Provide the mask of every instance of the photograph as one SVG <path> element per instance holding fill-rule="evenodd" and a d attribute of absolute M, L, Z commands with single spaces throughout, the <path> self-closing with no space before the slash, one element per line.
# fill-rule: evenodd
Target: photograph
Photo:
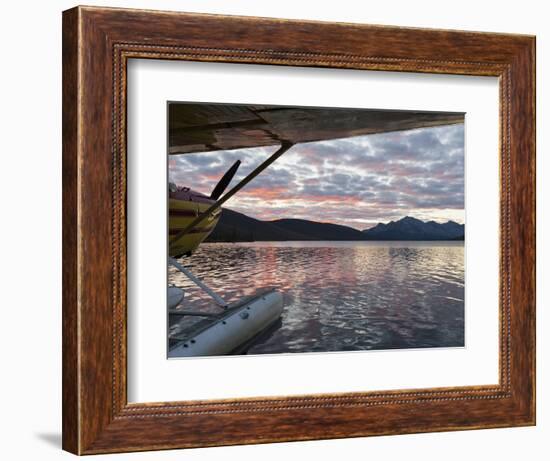
<path fill-rule="evenodd" d="M 536 87 L 550 33 L 540 6 L 528 2 L 513 11 L 474 3 L 450 10 L 398 0 L 398 5 L 377 3 L 361 9 L 360 2 L 272 5 L 261 2 L 199 2 L 187 6 L 123 0 L 109 7 L 92 0 L 90 5 L 37 3 L 31 15 L 28 5 L 7 7 L 22 18 L 5 22 L 18 72 L 5 72 L 9 118 L 22 127 L 8 130 L 7 205 L 19 215 L 6 221 L 9 274 L 7 310 L 21 317 L 5 322 L 8 372 L 8 398 L 7 419 L 15 429 L 6 449 L 8 459 L 114 454 L 149 459 L 192 457 L 238 459 L 316 458 L 321 461 L 364 453 L 386 459 L 463 460 L 491 447 L 492 457 L 505 461 L 525 458 L 525 448 L 542 453 L 549 434 L 541 419 L 545 384 L 539 366 L 550 342 L 541 348 L 537 314 L 545 289 L 540 240 L 549 227 L 539 219 L 550 184 L 539 179 L 544 163 L 537 125 L 546 126 Z M 39 258 L 29 234 L 36 232 L 38 219 L 45 226 Z M 29 321 L 29 306 L 22 306 L 31 289 L 42 296 Z M 36 345 L 45 346 L 30 368 L 21 359 L 36 356 Z M 30 86 L 22 75 L 36 76 L 40 68 L 38 83 Z M 28 213 L 39 192 L 41 206 Z M 27 94 L 32 98 L 32 113 L 24 103 Z M 20 402 L 34 409 L 30 418 Z"/>
<path fill-rule="evenodd" d="M 465 347 L 464 200 L 464 113 L 352 108 L 230 104 L 169 101 L 167 105 L 168 166 L 167 181 L 168 248 L 167 337 L 168 358 L 237 355 L 344 352 L 373 350 Z"/>

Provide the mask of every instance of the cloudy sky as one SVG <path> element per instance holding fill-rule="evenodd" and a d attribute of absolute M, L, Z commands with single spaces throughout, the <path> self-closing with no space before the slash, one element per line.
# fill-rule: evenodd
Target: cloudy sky
<path fill-rule="evenodd" d="M 293 147 L 227 202 L 224 206 L 262 220 L 297 218 L 341 224 L 360 229 L 371 227 L 377 223 L 396 220 L 408 215 L 424 220 L 464 222 L 464 124 L 363 136 L 336 140 L 306 143 Z M 277 146 L 170 156 L 169 175 L 171 181 L 209 195 L 222 175 L 239 158 L 242 163 L 230 187 L 234 185 L 277 149 Z"/>

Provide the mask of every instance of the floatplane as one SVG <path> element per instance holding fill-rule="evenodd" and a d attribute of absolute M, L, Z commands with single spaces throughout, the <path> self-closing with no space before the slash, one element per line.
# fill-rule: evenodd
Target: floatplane
<path fill-rule="evenodd" d="M 229 190 L 225 192 L 235 175 L 241 163 L 238 159 L 222 177 L 209 195 L 169 182 L 169 263 L 212 298 L 221 311 L 217 313 L 185 310 L 185 291 L 175 286 L 168 286 L 168 312 L 171 317 L 193 316 L 202 318 L 187 330 L 172 338 L 168 353 L 169 357 L 224 355 L 243 351 L 244 345 L 248 345 L 279 321 L 283 311 L 283 294 L 275 289 L 261 291 L 255 296 L 230 304 L 181 262 L 191 256 L 216 227 L 222 211 L 222 205 L 296 144 L 332 140 L 370 134 L 463 123 L 464 113 L 369 110 L 365 109 L 309 108 L 278 106 L 169 103 L 169 152 L 170 156 L 202 152 L 270 146 L 276 147 L 276 151 Z"/>

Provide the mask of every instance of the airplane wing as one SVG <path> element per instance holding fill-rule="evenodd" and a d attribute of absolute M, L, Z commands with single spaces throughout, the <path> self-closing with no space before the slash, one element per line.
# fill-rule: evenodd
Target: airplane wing
<path fill-rule="evenodd" d="M 343 138 L 354 136 L 464 123 L 464 113 L 452 112 L 431 112 L 333 108 L 315 108 L 284 106 L 218 104 L 187 103 L 169 103 L 169 154 L 181 154 L 264 146 L 280 145 L 283 140 L 293 144 Z"/>

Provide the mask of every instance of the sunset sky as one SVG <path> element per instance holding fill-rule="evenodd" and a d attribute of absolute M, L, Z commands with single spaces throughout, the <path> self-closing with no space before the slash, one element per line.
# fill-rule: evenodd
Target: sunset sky
<path fill-rule="evenodd" d="M 464 222 L 464 124 L 454 125 L 299 144 L 293 147 L 227 202 L 224 206 L 258 219 L 267 220 L 286 218 L 298 218 L 340 224 L 362 230 L 381 222 L 396 220 L 408 215 L 424 220 Z M 274 146 L 171 156 L 169 162 L 169 177 L 171 181 L 209 195 L 223 174 L 239 158 L 242 163 L 230 186 L 231 188 L 278 148 Z"/>

